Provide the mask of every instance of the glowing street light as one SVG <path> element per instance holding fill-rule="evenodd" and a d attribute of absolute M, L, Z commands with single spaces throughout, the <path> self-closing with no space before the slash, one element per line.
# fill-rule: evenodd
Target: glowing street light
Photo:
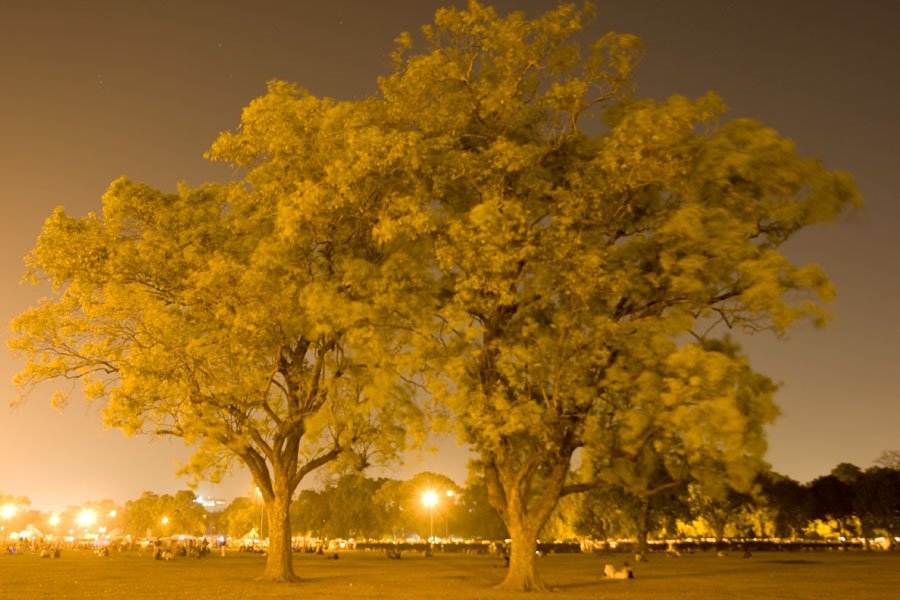
<path fill-rule="evenodd" d="M 109 530 L 114 524 L 114 520 L 117 516 L 117 512 L 114 508 L 108 512 L 107 517 L 105 524 L 105 529 Z"/>
<path fill-rule="evenodd" d="M 448 504 L 445 510 L 445 539 L 449 539 L 449 515 L 450 505 L 452 504 L 455 493 L 453 490 L 449 489 L 445 492 L 448 499 Z"/>
<path fill-rule="evenodd" d="M 76 522 L 81 528 L 87 529 L 97 522 L 97 515 L 95 511 L 91 509 L 84 509 L 78 513 L 76 518 Z"/>
<path fill-rule="evenodd" d="M 161 522 L 164 527 L 164 531 L 166 536 L 168 536 L 168 529 L 169 519 L 167 516 L 163 516 L 165 517 L 162 517 Z"/>
<path fill-rule="evenodd" d="M 48 521 L 54 532 L 54 538 L 58 537 L 58 527 L 61 519 L 57 513 L 52 513 Z"/>
<path fill-rule="evenodd" d="M 426 490 L 422 495 L 421 499 L 424 506 L 425 506 L 429 509 L 430 517 L 430 534 L 429 541 L 433 541 L 434 536 L 433 527 L 433 512 L 438 500 L 438 496 L 436 492 L 432 490 Z"/>
<path fill-rule="evenodd" d="M 3 505 L 0 509 L 0 516 L 4 521 L 8 521 L 10 519 L 16 514 L 17 510 L 17 506 L 10 503 L 8 503 Z"/>
<path fill-rule="evenodd" d="M 5 503 L 0 509 L 0 518 L 2 518 L 4 522 L 2 529 L 4 533 L 3 543 L 6 544 L 7 534 L 6 529 L 7 529 L 9 520 L 15 515 L 18 509 L 16 505 L 9 503 Z"/>

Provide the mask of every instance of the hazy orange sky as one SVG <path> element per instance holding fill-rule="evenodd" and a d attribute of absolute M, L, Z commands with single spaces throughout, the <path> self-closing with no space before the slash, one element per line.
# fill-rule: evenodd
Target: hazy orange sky
<path fill-rule="evenodd" d="M 660 98 L 675 93 L 696 96 L 712 90 L 724 97 L 734 117 L 754 117 L 794 140 L 803 154 L 821 159 L 828 167 L 853 172 L 867 204 L 863 212 L 801 234 L 787 249 L 793 260 L 822 264 L 837 287 L 836 320 L 827 330 L 798 329 L 784 342 L 765 334 L 743 341 L 756 369 L 785 384 L 776 398 L 784 414 L 771 429 L 768 459 L 776 470 L 806 482 L 845 460 L 866 468 L 885 449 L 900 449 L 900 305 L 900 202 L 900 118 L 896 107 L 900 93 L 900 2 L 828 0 L 597 0 L 597 14 L 586 36 L 593 39 L 610 30 L 642 35 L 647 53 L 638 75 L 638 95 Z M 228 170 L 201 157 L 220 131 L 236 127 L 242 107 L 265 91 L 265 81 L 277 78 L 296 82 L 316 95 L 354 100 L 375 92 L 375 76 L 389 71 L 393 38 L 431 21 L 436 6 L 465 4 L 424 0 L 167 1 L 126 0 L 65 2 L 0 0 L 0 281 L 4 291 L 0 319 L 6 323 L 36 301 L 39 291 L 19 284 L 25 255 L 32 247 L 44 219 L 61 203 L 71 215 L 98 209 L 106 186 L 121 174 L 171 192 L 181 180 L 193 185 L 229 177 Z M 174 463 L 188 456 L 179 441 L 152 441 L 103 430 L 97 408 L 75 401 L 62 413 L 48 407 L 53 385 L 45 385 L 24 407 L 8 408 L 16 393 L 10 381 L 21 365 L 3 348 L 0 359 L 0 492 L 28 496 L 36 508 L 52 510 L 85 500 L 108 498 L 124 503 L 145 491 L 172 492 L 185 486 L 174 477 Z M 437 455 L 416 458 L 392 475 L 402 478 L 429 467 L 464 482 L 465 459 L 447 444 Z M 217 488 L 201 485 L 199 492 L 229 499 L 250 489 L 249 476 L 241 473 Z M 493 2 L 501 14 L 518 8 L 533 16 L 556 5 L 555 1 Z"/>

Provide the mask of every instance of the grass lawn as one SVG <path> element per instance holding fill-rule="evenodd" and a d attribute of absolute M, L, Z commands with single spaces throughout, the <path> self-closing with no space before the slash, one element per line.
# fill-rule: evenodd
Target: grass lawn
<path fill-rule="evenodd" d="M 545 581 L 556 589 L 553 593 L 524 595 L 497 592 L 491 588 L 505 575 L 494 558 L 459 555 L 406 555 L 400 560 L 389 560 L 381 554 L 345 551 L 337 561 L 310 554 L 295 554 L 295 571 L 304 581 L 294 585 L 262 583 L 254 579 L 262 573 L 265 558 L 261 556 L 232 553 L 223 558 L 216 554 L 201 560 L 182 558 L 170 562 L 154 561 L 148 554 L 114 554 L 101 559 L 87 552 L 65 551 L 60 559 L 41 559 L 36 555 L 0 556 L 0 600 L 47 599 L 206 599 L 213 600 L 309 598 L 319 600 L 343 599 L 458 600 L 528 598 L 663 600 L 752 599 L 844 600 L 900 598 L 900 554 L 852 552 L 760 553 L 747 560 L 732 556 L 720 558 L 711 553 L 670 558 L 650 554 L 650 562 L 634 565 L 634 580 L 604 580 L 601 575 L 605 562 L 620 566 L 627 554 L 550 555 L 538 559 L 538 570 Z"/>

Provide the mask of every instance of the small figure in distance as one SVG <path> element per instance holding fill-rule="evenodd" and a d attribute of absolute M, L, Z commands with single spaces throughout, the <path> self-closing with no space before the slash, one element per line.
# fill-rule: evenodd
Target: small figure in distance
<path fill-rule="evenodd" d="M 680 552 L 675 545 L 675 543 L 670 541 L 667 545 L 667 550 L 666 552 L 667 556 L 673 558 L 681 556 Z"/>
<path fill-rule="evenodd" d="M 622 570 L 616 570 L 613 564 L 607 563 L 604 568 L 604 577 L 612 579 L 633 579 L 634 577 L 633 572 L 628 562 L 624 562 Z"/>

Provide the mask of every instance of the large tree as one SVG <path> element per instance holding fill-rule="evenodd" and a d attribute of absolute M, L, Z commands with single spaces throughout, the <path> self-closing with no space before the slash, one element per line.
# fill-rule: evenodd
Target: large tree
<path fill-rule="evenodd" d="M 861 532 L 865 539 L 866 547 L 869 548 L 869 540 L 877 535 L 883 536 L 891 548 L 896 548 L 896 536 L 900 530 L 900 470 L 875 466 L 863 471 L 856 480 L 853 489 L 853 505 L 854 511 L 860 522 Z"/>
<path fill-rule="evenodd" d="M 174 496 L 167 494 L 161 496 L 149 491 L 144 492 L 138 499 L 126 501 L 123 518 L 125 532 L 138 538 L 148 535 L 156 537 L 181 534 L 200 535 L 206 534 L 208 514 L 204 507 L 196 501 L 196 494 L 187 490 L 179 490 Z M 109 514 L 108 510 L 101 514 Z M 165 523 L 161 522 L 165 518 Z"/>
<path fill-rule="evenodd" d="M 818 477 L 809 483 L 809 490 L 812 500 L 812 517 L 825 521 L 832 520 L 836 523 L 839 535 L 844 538 L 851 537 L 854 533 L 856 521 L 853 509 L 853 484 L 844 476 L 848 472 L 840 467 L 848 463 L 842 463 L 828 475 Z"/>
<path fill-rule="evenodd" d="M 74 219 L 59 207 L 47 221 L 27 262 L 30 276 L 51 283 L 50 296 L 12 322 L 11 348 L 28 360 L 16 381 L 25 396 L 39 382 L 56 379 L 66 384 L 56 398 L 64 400 L 78 388 L 65 383 L 78 381 L 85 396 L 104 403 L 104 422 L 127 431 L 181 437 L 196 450 L 186 469 L 215 478 L 236 459 L 248 469 L 266 504 L 271 542 L 264 579 L 295 581 L 291 555 L 289 505 L 299 482 L 313 470 L 340 460 L 355 468 L 391 454 L 417 429 L 417 410 L 402 362 L 411 318 L 424 305 L 420 298 L 427 270 L 412 268 L 423 254 L 415 243 L 416 224 L 394 218 L 408 194 L 402 174 L 404 134 L 383 134 L 373 126 L 368 103 L 345 104 L 313 97 L 290 85 L 272 82 L 266 95 L 248 105 L 236 132 L 220 135 L 209 156 L 233 164 L 244 179 L 229 185 L 211 185 L 170 194 L 120 178 L 104 194 L 102 213 Z"/>
<path fill-rule="evenodd" d="M 615 485 L 611 485 L 593 489 L 580 496 L 576 526 L 585 535 L 598 539 L 623 538 L 636 538 L 638 551 L 648 552 L 650 536 L 662 536 L 671 538 L 677 530 L 677 520 L 686 520 L 688 513 L 688 507 L 684 498 L 686 494 L 685 486 L 665 488 L 654 494 L 643 494 L 638 491 L 627 490 Z"/>
<path fill-rule="evenodd" d="M 763 506 L 774 512 L 772 525 L 775 536 L 783 538 L 795 538 L 801 536 L 804 529 L 810 520 L 813 510 L 813 504 L 809 488 L 786 476 L 773 472 L 769 472 L 762 475 L 759 482 Z"/>
<path fill-rule="evenodd" d="M 723 102 L 711 94 L 696 100 L 676 96 L 660 101 L 634 99 L 629 77 L 640 51 L 636 37 L 610 33 L 586 48 L 577 43 L 586 14 L 567 4 L 531 21 L 518 12 L 504 17 L 473 1 L 466 10 L 444 9 L 424 32 L 427 48 L 411 54 L 412 36 L 400 36 L 396 72 L 380 81 L 389 120 L 398 131 L 415 131 L 415 175 L 423 184 L 421 212 L 434 220 L 435 267 L 444 285 L 435 329 L 433 393 L 453 416 L 465 440 L 478 452 L 492 503 L 502 517 L 513 541 L 510 567 L 502 588 L 524 590 L 544 588 L 534 569 L 535 538 L 561 497 L 602 482 L 604 473 L 626 474 L 649 446 L 676 480 L 694 479 L 748 486 L 766 448 L 763 426 L 775 417 L 772 383 L 752 371 L 733 343 L 716 339 L 724 329 L 783 332 L 799 318 L 822 324 L 832 289 L 819 267 L 794 265 L 779 248 L 807 224 L 830 220 L 859 199 L 851 178 L 797 155 L 792 143 L 752 119 L 722 122 Z M 581 474 L 575 482 L 568 477 L 579 449 Z"/>

